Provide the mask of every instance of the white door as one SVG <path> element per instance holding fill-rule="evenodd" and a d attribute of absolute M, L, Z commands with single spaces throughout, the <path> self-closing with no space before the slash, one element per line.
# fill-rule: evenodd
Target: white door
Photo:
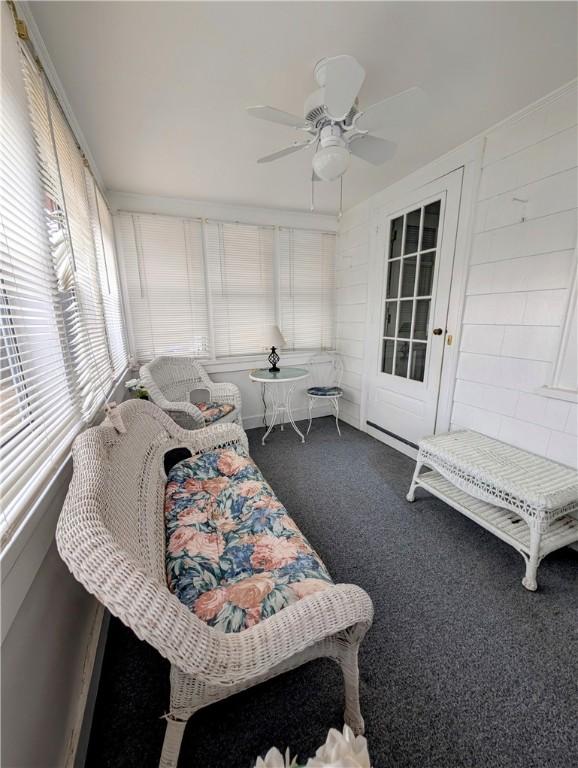
<path fill-rule="evenodd" d="M 368 339 L 370 349 L 366 413 L 366 426 L 370 434 L 410 453 L 422 436 L 435 433 L 440 380 L 445 346 L 452 343 L 452 329 L 446 329 L 457 229 L 462 177 L 462 168 L 432 182 L 380 212 L 377 239 L 376 287 L 372 301 L 374 311 L 368 329 L 373 338 Z"/>

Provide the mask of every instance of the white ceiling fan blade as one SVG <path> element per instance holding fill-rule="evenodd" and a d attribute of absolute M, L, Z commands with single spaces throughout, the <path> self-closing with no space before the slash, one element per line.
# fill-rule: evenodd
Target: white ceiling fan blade
<path fill-rule="evenodd" d="M 302 143 L 297 143 L 278 151 L 266 156 L 259 158 L 257 161 L 259 164 L 271 162 L 275 160 L 291 154 L 298 151 L 303 148 L 308 146 L 313 142 L 306 142 Z"/>
<path fill-rule="evenodd" d="M 396 143 L 383 139 L 368 135 L 361 135 L 352 139 L 348 146 L 351 153 L 356 156 L 374 165 L 380 165 L 392 158 L 396 151 L 397 147 Z"/>
<path fill-rule="evenodd" d="M 324 71 L 324 99 L 329 115 L 336 120 L 341 120 L 346 117 L 354 103 L 365 78 L 365 71 L 353 56 L 342 55 L 326 59 L 323 63 Z"/>
<path fill-rule="evenodd" d="M 307 129 L 311 126 L 302 118 L 284 111 L 268 106 L 247 107 L 247 112 L 252 116 L 256 118 L 296 128 Z"/>
<path fill-rule="evenodd" d="M 425 93 L 419 87 L 413 87 L 405 91 L 376 103 L 360 113 L 354 122 L 357 129 L 380 133 L 392 140 L 397 141 L 401 139 L 405 132 L 415 124 L 422 115 L 427 101 Z"/>

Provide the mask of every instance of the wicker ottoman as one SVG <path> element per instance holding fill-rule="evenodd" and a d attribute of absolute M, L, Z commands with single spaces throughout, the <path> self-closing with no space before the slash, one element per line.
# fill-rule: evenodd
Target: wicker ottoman
<path fill-rule="evenodd" d="M 578 541 L 578 520 L 573 516 L 578 510 L 578 474 L 575 470 L 472 431 L 459 431 L 426 438 L 421 441 L 415 470 L 407 499 L 413 502 L 416 487 L 422 487 L 468 517 L 474 520 L 520 552 L 526 563 L 526 571 L 522 582 L 526 589 L 533 591 L 537 589 L 536 573 L 541 560 L 550 552 Z M 430 470 L 420 474 L 423 467 Z"/>

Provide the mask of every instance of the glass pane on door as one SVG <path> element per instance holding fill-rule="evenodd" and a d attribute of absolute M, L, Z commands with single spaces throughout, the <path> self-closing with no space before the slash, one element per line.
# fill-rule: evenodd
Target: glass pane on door
<path fill-rule="evenodd" d="M 431 295 L 432 289 L 433 277 L 435 266 L 435 251 L 423 253 L 420 256 L 419 274 L 417 292 L 417 296 L 426 296 Z"/>
<path fill-rule="evenodd" d="M 403 259 L 403 267 L 401 285 L 401 297 L 413 297 L 415 289 L 415 278 L 417 266 L 417 256 L 413 256 Z"/>
<path fill-rule="evenodd" d="M 427 335 L 429 315 L 430 299 L 425 299 L 416 301 L 415 317 L 414 322 L 413 339 L 427 340 Z"/>
<path fill-rule="evenodd" d="M 407 377 L 407 372 L 409 356 L 409 342 L 398 341 L 396 346 L 395 365 L 395 374 L 403 377 Z"/>
<path fill-rule="evenodd" d="M 413 306 L 413 301 L 404 301 L 399 303 L 399 323 L 397 333 L 398 338 L 410 339 L 411 335 L 411 329 Z"/>
<path fill-rule="evenodd" d="M 424 207 L 424 220 L 420 250 L 435 249 L 437 245 L 437 234 L 439 225 L 440 205 L 439 200 Z"/>
<path fill-rule="evenodd" d="M 398 296 L 399 288 L 399 280 L 401 261 L 397 260 L 389 262 L 387 286 L 387 298 L 395 298 Z"/>
<path fill-rule="evenodd" d="M 410 370 L 409 377 L 414 380 L 419 381 L 423 381 L 425 372 L 426 346 L 426 343 L 413 343 L 412 345 Z"/>
<path fill-rule="evenodd" d="M 390 227 L 383 328 L 381 372 L 421 382 L 425 380 L 429 330 L 436 261 L 441 200 L 437 200 L 391 220 Z"/>
<path fill-rule="evenodd" d="M 386 302 L 385 323 L 385 328 L 384 332 L 386 337 L 394 337 L 395 333 L 397 314 L 397 310 L 398 302 Z"/>
<path fill-rule="evenodd" d="M 385 340 L 383 347 L 382 368 L 383 372 L 391 374 L 393 370 L 393 363 L 394 355 L 395 341 L 391 340 Z"/>
<path fill-rule="evenodd" d="M 401 254 L 401 250 L 403 227 L 403 216 L 395 219 L 391 222 L 390 233 L 389 258 L 390 259 L 398 258 Z"/>
<path fill-rule="evenodd" d="M 421 208 L 413 211 L 405 216 L 406 221 L 405 230 L 404 255 L 416 253 L 418 250 L 421 214 Z"/>

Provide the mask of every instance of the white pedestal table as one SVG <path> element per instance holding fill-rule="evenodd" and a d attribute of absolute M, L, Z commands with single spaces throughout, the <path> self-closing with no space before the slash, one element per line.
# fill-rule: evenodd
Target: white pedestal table
<path fill-rule="evenodd" d="M 255 369 L 249 374 L 252 381 L 259 383 L 264 387 L 264 396 L 268 398 L 272 411 L 272 416 L 267 429 L 262 439 L 262 446 L 275 425 L 279 421 L 282 431 L 284 426 L 283 416 L 285 412 L 290 424 L 304 444 L 305 438 L 297 426 L 293 417 L 291 406 L 291 398 L 297 382 L 309 377 L 309 371 L 303 368 L 283 367 L 277 372 L 272 372 L 267 369 Z"/>

